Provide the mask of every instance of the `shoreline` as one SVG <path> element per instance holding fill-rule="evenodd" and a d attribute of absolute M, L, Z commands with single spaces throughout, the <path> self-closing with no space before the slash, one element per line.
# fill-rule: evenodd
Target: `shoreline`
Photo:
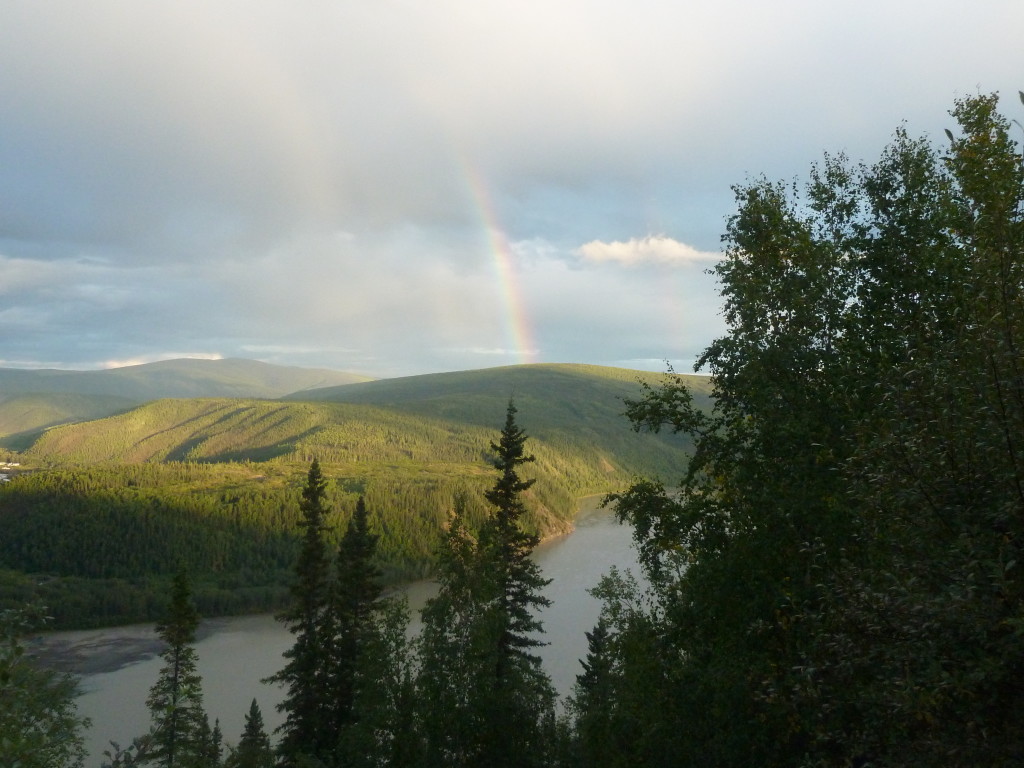
<path fill-rule="evenodd" d="M 136 624 L 83 630 L 70 630 L 36 634 L 25 642 L 27 654 L 43 665 L 62 673 L 80 676 L 111 673 L 156 656 L 163 650 L 164 644 L 157 634 L 155 624 Z M 222 629 L 232 617 L 213 617 L 201 620 L 196 633 L 196 642 L 200 641 Z"/>
<path fill-rule="evenodd" d="M 154 622 L 79 630 L 66 630 L 38 633 L 26 640 L 26 652 L 42 664 L 59 672 L 81 677 L 114 672 L 156 656 L 163 650 L 163 643 L 157 635 Z M 596 515 L 611 514 L 610 510 L 602 509 L 599 504 L 606 494 L 593 494 L 578 498 L 579 506 L 569 531 L 545 538 L 538 546 L 539 550 L 558 544 L 575 533 L 578 527 L 585 527 L 588 519 Z M 268 612 L 230 616 L 213 617 L 202 619 L 196 633 L 197 642 L 216 633 L 230 622 L 247 616 L 258 617 L 273 615 Z M 395 589 L 404 590 L 418 581 L 394 585 Z"/>

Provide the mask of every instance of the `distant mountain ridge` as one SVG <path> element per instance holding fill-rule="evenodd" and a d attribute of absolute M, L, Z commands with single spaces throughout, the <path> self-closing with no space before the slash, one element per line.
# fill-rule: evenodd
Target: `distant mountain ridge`
<path fill-rule="evenodd" d="M 307 462 L 312 455 L 337 466 L 426 465 L 456 463 L 470 464 L 486 451 L 487 437 L 500 421 L 510 398 L 515 400 L 520 424 L 550 458 L 552 474 L 564 474 L 569 484 L 591 493 L 622 485 L 633 475 L 677 471 L 689 450 L 689 442 L 673 434 L 637 435 L 623 415 L 626 400 L 641 397 L 644 384 L 656 385 L 665 374 L 587 365 L 534 364 L 405 377 L 308 390 L 277 399 L 229 398 L 183 398 L 155 400 L 101 419 L 52 427 L 15 446 L 9 439 L 0 443 L 24 452 L 25 458 L 51 465 L 185 461 L 213 462 L 248 461 Z M 710 379 L 691 375 L 687 379 L 698 400 L 709 397 Z M 469 434 L 474 447 L 448 455 Z"/>
<path fill-rule="evenodd" d="M 664 380 L 666 374 L 597 365 L 538 363 L 404 377 L 311 390 L 287 396 L 282 399 L 369 405 L 427 418 L 449 420 L 474 426 L 493 427 L 496 415 L 511 398 L 519 411 L 519 424 L 535 437 L 556 444 L 619 446 L 636 436 L 623 416 L 625 408 L 624 399 L 641 397 L 643 384 L 655 386 Z M 710 406 L 711 379 L 705 376 L 683 375 L 699 406 Z M 666 435 L 658 435 L 638 443 L 652 448 L 665 442 L 677 448 L 679 441 Z"/>
<path fill-rule="evenodd" d="M 394 460 L 381 446 L 415 443 L 417 461 L 429 461 L 430 448 L 440 440 L 437 425 L 456 431 L 493 429 L 511 398 L 516 402 L 521 426 L 554 453 L 622 479 L 635 472 L 661 472 L 679 464 L 689 445 L 673 434 L 637 436 L 624 418 L 625 400 L 641 397 L 643 385 L 657 385 L 665 374 L 599 366 L 571 364 L 530 364 L 366 381 L 350 374 L 306 369 L 293 369 L 242 360 L 179 360 L 96 373 L 82 381 L 41 372 L 40 380 L 87 388 L 86 393 L 18 394 L 0 400 L 0 447 L 24 452 L 26 457 L 52 464 L 108 462 L 280 460 L 301 462 L 313 454 L 345 464 L 353 452 L 373 462 Z M 707 377 L 685 376 L 698 402 L 709 402 L 711 382 Z M 364 435 L 374 433 L 372 451 L 366 448 Z M 296 389 L 326 381 L 333 385 Z M 101 384 L 113 384 L 103 395 Z M 283 398 L 269 395 L 287 390 Z M 163 396 L 137 402 L 147 395 Z M 10 391 L 0 388 L 0 399 Z"/>
<path fill-rule="evenodd" d="M 43 393 L 58 393 L 118 396 L 142 402 L 169 397 L 280 397 L 300 390 L 369 381 L 369 377 L 334 370 L 281 366 L 248 359 L 232 358 L 215 360 L 183 358 L 109 369 L 86 371 L 47 369 L 28 370 L 0 368 L 0 400 L 14 394 Z"/>
<path fill-rule="evenodd" d="M 304 390 L 370 381 L 369 377 L 338 371 L 277 365 L 237 358 L 210 360 L 185 358 L 104 370 L 84 371 L 46 369 L 30 370 L 0 368 L 0 436 L 25 435 L 59 424 L 101 418 L 156 399 L 206 397 L 275 398 Z"/>

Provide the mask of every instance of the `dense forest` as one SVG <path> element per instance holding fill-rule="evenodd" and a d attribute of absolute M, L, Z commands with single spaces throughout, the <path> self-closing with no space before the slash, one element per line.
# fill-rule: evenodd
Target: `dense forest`
<path fill-rule="evenodd" d="M 189 568 L 197 607 L 206 617 L 279 608 L 287 593 L 288 575 L 299 541 L 298 501 L 305 466 L 316 457 L 329 477 L 328 540 L 336 544 L 361 495 L 372 509 L 371 525 L 381 538 L 376 555 L 386 583 L 422 577 L 433 569 L 439 544 L 457 497 L 466 498 L 466 524 L 475 531 L 484 520 L 489 411 L 491 422 L 513 390 L 534 408 L 528 419 L 535 425 L 535 480 L 523 524 L 543 537 L 570 531 L 579 496 L 621 489 L 637 474 L 666 471 L 684 460 L 690 443 L 678 438 L 654 442 L 622 430 L 623 399 L 642 392 L 638 377 L 651 384 L 661 376 L 609 368 L 537 365 L 374 382 L 344 403 L 343 387 L 301 393 L 307 399 L 286 401 L 225 398 L 161 399 L 103 419 L 48 428 L 17 456 L 25 470 L 0 487 L 0 608 L 33 600 L 46 604 L 60 628 L 155 620 L 177 564 Z M 706 388 L 708 382 L 693 376 L 695 387 Z"/>
<path fill-rule="evenodd" d="M 166 665 L 150 696 L 153 729 L 110 757 L 115 766 L 542 766 L 1016 766 L 1023 762 L 1024 583 L 1019 562 L 1024 533 L 1024 361 L 1024 161 L 994 95 L 958 100 L 951 113 L 957 125 L 940 147 L 900 130 L 877 163 L 856 165 L 842 156 L 826 157 L 803 188 L 760 179 L 735 187 L 737 211 L 727 224 L 725 257 L 715 269 L 725 303 L 726 333 L 707 348 L 698 364 L 713 375 L 712 407 L 707 410 L 683 377 L 651 384 L 627 405 L 635 428 L 687 435 L 694 452 L 671 476 L 639 480 L 610 498 L 634 528 L 648 587 L 613 571 L 594 590 L 605 602 L 572 696 L 560 710 L 534 652 L 543 579 L 527 556 L 538 539 L 525 523 L 540 458 L 529 451 L 511 403 L 500 437 L 487 445 L 491 462 L 480 500 L 458 493 L 438 547 L 439 594 L 423 611 L 423 633 L 409 641 L 402 604 L 380 597 L 370 499 L 359 497 L 337 545 L 327 543 L 327 480 L 312 462 L 297 504 L 302 529 L 284 619 L 296 640 L 277 679 L 286 689 L 286 722 L 273 747 L 254 702 L 237 748 L 225 750 L 222 735 L 202 716 L 200 688 L 189 652 L 195 617 L 185 573 L 176 578 L 162 626 Z M 0 679 L 5 699 L 53 726 L 43 735 L 29 728 L 8 743 L 50 749 L 48 766 L 75 766 L 75 724 L 61 680 L 27 666 L 16 651 L 20 618 L 8 612 Z M 465 509 L 483 503 L 478 527 L 467 526 Z"/>

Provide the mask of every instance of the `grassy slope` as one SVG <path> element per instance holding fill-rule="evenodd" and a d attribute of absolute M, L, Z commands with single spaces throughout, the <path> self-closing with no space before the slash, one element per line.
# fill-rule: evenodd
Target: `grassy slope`
<path fill-rule="evenodd" d="M 222 398 L 159 400 L 103 420 L 49 429 L 24 455 L 27 460 L 57 464 L 116 462 L 130 463 L 174 461 L 216 462 L 285 460 L 304 461 L 312 454 L 324 457 L 321 462 L 338 463 L 394 462 L 401 460 L 436 462 L 440 457 L 465 459 L 479 452 L 467 452 L 461 441 L 467 430 L 457 431 L 431 420 L 368 406 L 331 403 L 286 402 Z M 476 436 L 483 440 L 483 430 L 476 429 Z"/>
<path fill-rule="evenodd" d="M 398 378 L 309 391 L 288 399 L 370 404 L 412 414 L 489 427 L 497 425 L 510 396 L 519 410 L 518 421 L 529 435 L 557 449 L 585 454 L 592 463 L 610 463 L 617 472 L 662 474 L 679 471 L 680 449 L 690 449 L 688 444 L 670 435 L 636 435 L 623 416 L 625 398 L 638 398 L 642 392 L 641 381 L 654 386 L 664 379 L 664 374 L 600 366 L 560 364 L 535 364 Z M 684 377 L 700 403 L 708 405 L 712 382 L 706 377 L 689 375 Z"/>

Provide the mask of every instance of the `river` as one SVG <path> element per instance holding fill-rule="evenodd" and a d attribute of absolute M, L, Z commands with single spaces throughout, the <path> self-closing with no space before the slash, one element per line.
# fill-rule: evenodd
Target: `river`
<path fill-rule="evenodd" d="M 638 572 L 629 526 L 619 525 L 609 511 L 599 509 L 600 496 L 583 499 L 574 533 L 543 543 L 534 554 L 550 584 L 544 593 L 553 603 L 540 614 L 547 644 L 539 652 L 557 690 L 562 697 L 570 691 L 587 648 L 585 634 L 596 622 L 601 605 L 588 592 L 613 565 Z M 151 625 L 51 634 L 44 640 L 47 647 L 60 651 L 72 669 L 80 674 L 79 714 L 91 718 L 92 726 L 86 731 L 87 766 L 98 767 L 111 740 L 125 745 L 149 728 L 149 713 L 144 702 L 160 668 L 159 645 Z M 293 637 L 270 614 L 203 620 L 195 643 L 204 690 L 204 705 L 212 721 L 218 718 L 226 743 L 236 744 L 252 698 L 259 702 L 268 732 L 282 722 L 276 707 L 282 696 L 280 688 L 259 682 L 282 667 L 282 653 L 292 645 Z M 432 582 L 417 582 L 406 587 L 415 626 L 422 603 L 435 591 Z"/>

